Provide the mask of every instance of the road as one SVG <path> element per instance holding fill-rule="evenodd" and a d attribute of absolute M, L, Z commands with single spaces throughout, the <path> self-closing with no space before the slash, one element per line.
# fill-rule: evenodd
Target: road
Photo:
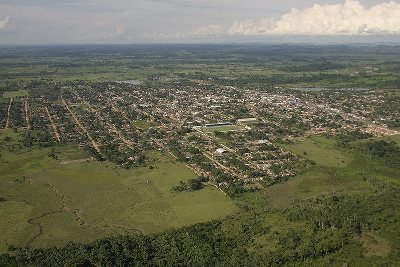
<path fill-rule="evenodd" d="M 102 154 L 98 145 L 94 140 L 86 129 L 81 123 L 74 113 L 72 111 L 68 105 L 64 98 L 61 98 L 62 101 L 64 105 L 71 115 L 76 124 L 86 135 L 90 141 L 94 149 L 101 155 L 103 155 Z"/>
<path fill-rule="evenodd" d="M 54 133 L 55 136 L 58 142 L 60 142 L 60 136 L 58 132 L 54 122 L 49 111 L 47 107 L 45 107 L 46 112 L 49 120 L 53 129 Z"/>
<path fill-rule="evenodd" d="M 10 101 L 7 112 L 7 119 L 5 127 L 7 129 L 9 126 L 10 112 L 13 100 L 13 98 L 11 98 Z"/>
<path fill-rule="evenodd" d="M 30 127 L 29 114 L 28 99 L 26 96 L 25 101 L 25 106 L 24 104 L 25 110 L 25 117 L 27 126 L 27 130 L 28 129 L 32 128 Z"/>

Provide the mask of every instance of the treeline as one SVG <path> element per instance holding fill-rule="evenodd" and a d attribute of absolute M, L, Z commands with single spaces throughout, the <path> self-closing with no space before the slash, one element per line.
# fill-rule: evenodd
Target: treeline
<path fill-rule="evenodd" d="M 368 155 L 370 155 L 382 159 L 388 166 L 400 168 L 400 147 L 394 142 L 389 142 L 382 140 L 378 140 L 380 141 L 373 141 L 362 144 L 361 149 L 364 152 Z"/>
<path fill-rule="evenodd" d="M 346 67 L 345 65 L 327 61 L 323 62 L 315 62 L 307 64 L 290 65 L 281 67 L 278 69 L 282 71 L 293 72 L 311 72 L 322 71 L 338 69 L 342 69 Z"/>
<path fill-rule="evenodd" d="M 186 182 L 180 181 L 178 185 L 173 187 L 172 190 L 173 191 L 179 192 L 188 191 L 196 191 L 202 189 L 204 186 L 203 182 L 204 183 L 208 182 L 208 178 L 204 177 L 196 177 L 198 178 L 190 179 Z"/>
<path fill-rule="evenodd" d="M 348 148 L 353 145 L 349 143 L 359 140 L 366 139 L 373 137 L 373 135 L 362 131 L 357 129 L 358 130 L 342 132 L 334 136 L 334 137 L 336 141 L 336 145 L 341 148 Z"/>

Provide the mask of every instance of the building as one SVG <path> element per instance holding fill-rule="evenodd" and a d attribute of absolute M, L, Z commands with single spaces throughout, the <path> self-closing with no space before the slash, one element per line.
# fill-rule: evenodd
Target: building
<path fill-rule="evenodd" d="M 238 123 L 249 123 L 256 122 L 259 120 L 256 118 L 241 118 L 243 119 L 238 119 Z"/>
<path fill-rule="evenodd" d="M 222 148 L 217 148 L 219 149 L 216 149 L 215 153 L 219 155 L 222 155 L 228 152 L 226 149 Z"/>

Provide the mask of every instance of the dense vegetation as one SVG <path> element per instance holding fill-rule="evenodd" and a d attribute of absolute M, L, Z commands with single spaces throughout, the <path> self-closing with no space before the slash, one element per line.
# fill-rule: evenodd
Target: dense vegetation
<path fill-rule="evenodd" d="M 382 140 L 378 141 L 374 141 L 363 144 L 363 150 L 367 155 L 371 155 L 379 158 L 384 161 L 384 163 L 392 167 L 400 167 L 400 147 L 397 146 L 395 142 L 389 142 Z"/>
<path fill-rule="evenodd" d="M 189 179 L 186 183 L 182 181 L 180 181 L 179 185 L 172 187 L 172 190 L 177 192 L 188 191 L 194 191 L 202 189 L 204 186 L 203 182 L 204 183 L 208 181 L 209 180 L 205 177 L 200 177 L 193 179 Z"/>

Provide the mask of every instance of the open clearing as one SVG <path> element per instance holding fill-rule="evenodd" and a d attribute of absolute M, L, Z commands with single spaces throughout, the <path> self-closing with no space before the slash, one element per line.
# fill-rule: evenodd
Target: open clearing
<path fill-rule="evenodd" d="M 145 121 L 146 120 L 135 120 L 131 122 L 134 126 L 140 129 L 145 130 L 149 129 L 151 127 L 157 126 L 157 123 Z"/>
<path fill-rule="evenodd" d="M 400 135 L 392 135 L 394 136 L 390 136 L 375 138 L 375 140 L 384 140 L 388 142 L 394 141 L 395 142 L 399 145 L 400 145 Z"/>
<path fill-rule="evenodd" d="M 368 257 L 369 256 L 379 256 L 383 257 L 388 255 L 390 251 L 390 245 L 388 241 L 377 234 L 372 232 L 368 232 L 370 233 L 365 233 L 358 237 L 357 239 L 362 245 L 365 251 L 365 255 Z"/>
<path fill-rule="evenodd" d="M 14 91 L 6 92 L 3 94 L 3 98 L 11 98 L 22 97 L 29 96 L 29 92 L 26 90 L 17 90 L 19 91 Z"/>
<path fill-rule="evenodd" d="M 367 190 L 371 188 L 371 185 L 366 182 L 362 181 L 361 177 L 357 175 L 349 175 L 322 167 L 316 167 L 303 174 L 295 177 L 284 183 L 274 185 L 267 189 L 264 193 L 268 200 L 270 205 L 274 208 L 286 208 L 299 201 L 323 195 L 328 196 L 359 192 Z"/>
<path fill-rule="evenodd" d="M 274 185 L 261 192 L 262 196 L 267 198 L 270 206 L 274 208 L 286 208 L 298 201 L 322 195 L 327 195 L 354 194 L 366 191 L 371 190 L 373 186 L 367 181 L 372 178 L 387 182 L 400 183 L 400 173 L 396 170 L 375 162 L 367 157 L 364 157 L 356 151 L 352 150 L 339 149 L 335 147 L 334 140 L 321 136 L 306 139 L 297 143 L 284 146 L 292 152 L 310 160 L 314 161 L 316 165 L 304 173 L 295 177 L 284 183 Z"/>
<path fill-rule="evenodd" d="M 216 126 L 206 127 L 202 128 L 202 131 L 205 132 L 225 132 L 234 131 L 238 131 L 243 129 L 243 127 L 236 125 L 226 125 L 222 126 Z"/>
<path fill-rule="evenodd" d="M 86 242 L 113 234 L 140 233 L 145 234 L 159 232 L 172 227 L 178 227 L 225 217 L 239 211 L 232 201 L 216 188 L 209 186 L 195 192 L 172 193 L 171 188 L 181 182 L 197 176 L 181 164 L 164 155 L 154 153 L 153 157 L 157 158 L 152 168 L 142 167 L 129 170 L 122 169 L 109 162 L 79 162 L 64 165 L 59 162 L 66 160 L 77 160 L 87 157 L 86 153 L 73 147 L 65 147 L 65 151 L 61 148 L 55 149 L 59 155 L 58 161 L 48 157 L 49 149 L 35 149 L 29 152 L 15 153 L 2 150 L 2 164 L 0 164 L 0 195 L 5 201 L 0 202 L 0 230 L 3 234 L 0 238 L 0 252 L 5 252 L 9 245 L 29 245 L 36 247 L 60 245 L 68 241 Z M 3 131 L 0 139 L 9 134 L 16 137 L 12 131 Z"/>
<path fill-rule="evenodd" d="M 297 154 L 307 159 L 314 161 L 316 164 L 328 167 L 343 167 L 347 165 L 351 162 L 352 158 L 350 155 L 346 155 L 343 151 L 338 150 L 334 147 L 335 145 L 335 140 L 327 138 L 323 136 L 315 136 L 311 138 L 308 138 L 303 141 L 288 145 L 286 144 L 282 146 L 296 154 Z"/>

